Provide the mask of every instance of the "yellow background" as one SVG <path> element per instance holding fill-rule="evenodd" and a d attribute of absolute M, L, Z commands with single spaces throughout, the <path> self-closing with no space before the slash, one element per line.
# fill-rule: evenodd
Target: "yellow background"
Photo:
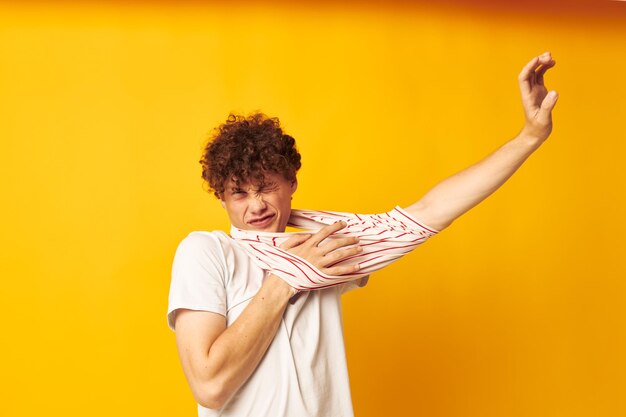
<path fill-rule="evenodd" d="M 366 288 L 344 297 L 345 334 L 356 416 L 626 416 L 625 192 L 626 4 L 614 2 L 602 13 L 579 2 L 552 3 L 547 11 L 537 2 L 501 10 L 487 3 L 446 2 L 445 6 L 349 4 L 290 7 L 285 4 L 239 4 L 228 8 L 199 3 L 0 3 L 0 134 L 2 310 L 0 415 L 10 416 L 194 416 L 197 410 L 178 363 L 173 334 L 165 325 L 171 261 L 178 242 L 191 230 L 228 228 L 227 217 L 215 199 L 203 190 L 198 159 L 207 134 L 231 112 L 261 111 L 280 118 L 285 130 L 296 138 L 304 159 L 293 207 L 370 213 L 411 204 L 440 180 L 482 158 L 519 132 L 523 121 L 516 76 L 530 57 L 549 49 L 558 63 L 546 78 L 548 86 L 559 91 L 554 134 L 500 191 L 409 256 L 376 275 Z"/>

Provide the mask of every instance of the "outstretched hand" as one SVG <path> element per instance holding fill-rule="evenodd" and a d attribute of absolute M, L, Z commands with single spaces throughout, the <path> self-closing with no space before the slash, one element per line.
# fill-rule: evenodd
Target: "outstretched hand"
<path fill-rule="evenodd" d="M 518 77 L 522 102 L 524 108 L 526 121 L 522 132 L 527 136 L 538 141 L 542 142 L 546 140 L 552 131 L 552 122 L 551 113 L 559 96 L 555 90 L 549 92 L 544 84 L 544 76 L 545 72 L 556 64 L 549 52 L 545 53 L 532 59 L 522 70 Z"/>

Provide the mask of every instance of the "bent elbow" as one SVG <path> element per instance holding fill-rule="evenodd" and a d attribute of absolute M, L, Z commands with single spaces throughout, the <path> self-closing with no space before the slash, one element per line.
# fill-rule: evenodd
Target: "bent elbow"
<path fill-rule="evenodd" d="M 224 390 L 222 384 L 212 383 L 205 386 L 200 393 L 196 393 L 195 398 L 198 404 L 203 407 L 215 410 L 221 409 L 229 398 L 229 396 Z"/>
<path fill-rule="evenodd" d="M 196 400 L 199 405 L 205 408 L 213 410 L 218 410 L 222 408 L 224 404 L 224 403 L 219 400 L 220 399 L 207 397 L 205 398 L 201 398 L 203 399 L 197 398 Z"/>

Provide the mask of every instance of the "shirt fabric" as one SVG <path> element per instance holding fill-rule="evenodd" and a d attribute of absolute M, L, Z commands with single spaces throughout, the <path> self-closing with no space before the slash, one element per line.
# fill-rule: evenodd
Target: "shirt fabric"
<path fill-rule="evenodd" d="M 365 284 L 367 277 L 360 276 L 344 282 L 333 282 L 325 288 L 303 292 L 295 303 L 288 304 L 276 334 L 266 353 L 249 379 L 220 410 L 212 410 L 198 405 L 198 417 L 236 416 L 273 417 L 349 417 L 353 415 L 343 336 L 341 306 L 341 294 Z M 167 316 L 169 328 L 175 330 L 176 311 L 180 308 L 213 312 L 226 317 L 227 326 L 231 326 L 261 287 L 265 272 L 258 259 L 252 257 L 246 244 L 219 231 L 210 232 L 196 231 L 189 234 L 178 246 L 173 263 Z M 321 227 L 318 220 L 313 219 L 317 224 L 307 226 L 310 230 Z M 302 211 L 292 210 L 295 218 Z"/>
<path fill-rule="evenodd" d="M 278 247 L 294 233 L 275 233 L 251 231 L 231 227 L 231 236 L 242 243 L 250 255 L 260 267 L 273 273 L 298 290 L 306 290 L 324 288 L 364 277 L 388 265 L 414 249 L 438 232 L 422 224 L 397 205 L 393 210 L 380 214 L 361 214 L 321 211 L 292 210 L 288 225 L 314 233 L 325 226 L 343 220 L 347 226 L 324 240 L 349 237 L 358 237 L 362 252 L 342 260 L 330 266 L 338 266 L 360 264 L 359 273 L 336 276 L 325 274 L 306 260 Z M 326 241 L 322 241 L 319 245 L 323 245 Z"/>

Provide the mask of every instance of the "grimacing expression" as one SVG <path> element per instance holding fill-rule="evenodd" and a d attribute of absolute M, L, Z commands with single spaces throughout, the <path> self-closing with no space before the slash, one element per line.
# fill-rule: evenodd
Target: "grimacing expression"
<path fill-rule="evenodd" d="M 240 183 L 238 187 L 232 179 L 227 181 L 221 200 L 222 206 L 226 209 L 232 225 L 240 229 L 268 232 L 284 232 L 291 212 L 291 198 L 297 187 L 297 181 L 286 180 L 282 175 L 274 173 L 264 173 L 265 180 L 262 184 L 248 183 Z"/>

